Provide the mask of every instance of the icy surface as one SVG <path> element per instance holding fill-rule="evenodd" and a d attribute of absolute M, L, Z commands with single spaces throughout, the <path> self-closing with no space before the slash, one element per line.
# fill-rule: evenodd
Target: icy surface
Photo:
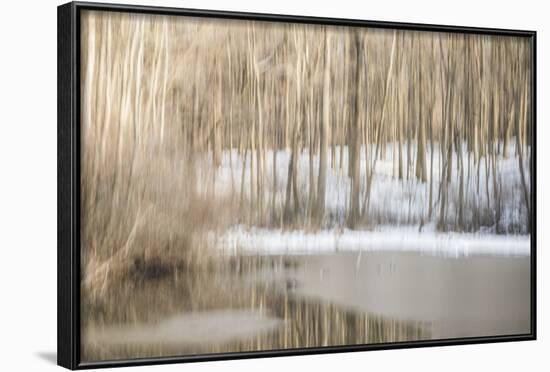
<path fill-rule="evenodd" d="M 98 327 L 86 329 L 85 337 L 92 342 L 102 345 L 127 345 L 136 344 L 140 345 L 177 344 L 206 344 L 227 342 L 246 337 L 250 337 L 259 333 L 272 331 L 284 323 L 280 319 L 272 317 L 259 311 L 251 310 L 224 309 L 218 310 L 184 313 L 173 316 L 156 323 L 130 324 L 122 326 Z"/>

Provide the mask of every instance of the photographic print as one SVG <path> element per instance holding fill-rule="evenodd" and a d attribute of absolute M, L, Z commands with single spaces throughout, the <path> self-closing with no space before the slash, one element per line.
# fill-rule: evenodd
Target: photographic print
<path fill-rule="evenodd" d="M 510 34 L 436 31 L 409 28 L 332 24 L 84 9 L 79 12 L 79 174 L 79 357 L 85 363 L 154 358 L 307 349 L 465 339 L 532 334 L 532 268 L 534 125 L 532 38 Z"/>

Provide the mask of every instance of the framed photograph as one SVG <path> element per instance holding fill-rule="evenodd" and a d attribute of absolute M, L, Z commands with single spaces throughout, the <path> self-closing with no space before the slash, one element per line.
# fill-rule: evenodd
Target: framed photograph
<path fill-rule="evenodd" d="M 74 2 L 58 7 L 58 364 L 72 369 L 492 342 L 536 339 L 536 89 L 536 32 L 495 29 Z"/>

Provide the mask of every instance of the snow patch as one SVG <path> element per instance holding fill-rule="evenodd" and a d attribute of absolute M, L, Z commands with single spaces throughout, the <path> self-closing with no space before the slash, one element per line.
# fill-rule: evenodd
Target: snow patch
<path fill-rule="evenodd" d="M 439 214 L 439 188 L 443 166 L 438 144 L 426 148 L 426 159 L 428 164 L 427 181 L 422 183 L 414 177 L 417 147 L 413 140 L 410 145 L 402 144 L 403 179 L 399 179 L 397 165 L 398 144 L 389 142 L 385 146 L 385 157 L 377 160 L 374 169 L 367 214 L 370 220 L 382 226 L 392 224 L 403 226 L 435 222 Z M 457 221 L 459 208 L 460 174 L 457 165 L 461 156 L 465 166 L 463 192 L 464 221 L 471 222 L 475 220 L 475 210 L 492 214 L 481 218 L 494 218 L 496 213 L 493 173 L 486 168 L 487 159 L 483 157 L 479 160 L 481 165 L 479 169 L 464 144 L 462 153 L 452 155 L 451 181 L 449 185 L 446 216 L 446 222 Z M 252 171 L 259 160 L 255 152 L 244 156 L 235 149 L 223 151 L 220 165 L 214 167 L 211 159 L 203 159 L 208 163 L 198 168 L 207 170 L 198 179 L 197 190 L 209 190 L 208 185 L 214 180 L 214 195 L 219 196 L 239 195 L 242 190 L 245 200 L 253 199 L 251 186 L 255 177 Z M 496 157 L 496 172 L 501 193 L 498 226 L 500 231 L 506 233 L 527 233 L 528 210 L 524 207 L 523 191 L 514 141 L 510 142 L 507 158 L 501 154 Z M 349 152 L 347 147 L 334 146 L 329 149 L 326 179 L 325 212 L 324 228 L 344 226 L 351 195 L 351 181 L 347 174 Z M 288 169 L 291 156 L 290 149 L 276 151 L 266 150 L 263 189 L 264 205 L 270 208 L 282 209 L 285 203 Z M 297 158 L 297 188 L 302 207 L 307 208 L 310 195 L 310 173 L 318 177 L 319 155 L 303 149 Z M 376 146 L 369 144 L 360 148 L 360 199 L 362 204 L 366 199 L 367 160 L 373 162 Z M 432 206 L 435 211 L 430 220 L 430 189 L 432 194 Z M 523 166 L 529 170 L 529 157 L 525 156 Z M 407 177 L 407 164 L 411 164 L 410 173 Z M 270 221 L 273 225 L 278 225 L 278 221 Z M 433 176 L 430 168 L 433 160 Z M 527 173 L 528 189 L 530 178 Z M 276 176 L 273 180 L 274 168 Z"/>
<path fill-rule="evenodd" d="M 216 247 L 224 252 L 229 254 L 296 255 L 326 253 L 345 251 L 382 251 L 413 252 L 454 257 L 477 255 L 516 256 L 529 256 L 531 250 L 530 235 L 501 235 L 482 233 L 458 233 L 454 232 L 444 233 L 433 231 L 418 232 L 418 228 L 404 227 L 382 227 L 372 231 L 361 231 L 345 229 L 341 230 L 324 230 L 315 232 L 293 231 L 286 231 L 238 226 L 219 235 L 211 233 L 209 238 Z"/>

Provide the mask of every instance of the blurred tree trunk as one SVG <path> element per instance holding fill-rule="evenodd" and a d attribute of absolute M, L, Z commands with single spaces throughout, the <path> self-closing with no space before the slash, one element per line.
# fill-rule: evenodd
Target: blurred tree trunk
<path fill-rule="evenodd" d="M 316 216 L 319 222 L 322 222 L 324 214 L 325 204 L 326 182 L 327 168 L 328 131 L 330 124 L 330 82 L 331 36 L 329 31 L 325 27 L 325 46 L 324 67 L 323 90 L 323 116 L 320 122 L 320 132 L 319 145 L 320 149 L 319 154 L 319 163 L 318 184 L 317 197 Z"/>
<path fill-rule="evenodd" d="M 353 37 L 353 47 L 352 51 L 355 53 L 354 57 L 353 72 L 350 76 L 350 89 L 351 94 L 350 99 L 350 114 L 348 143 L 349 149 L 349 172 L 351 180 L 350 201 L 348 223 L 349 227 L 354 228 L 358 222 L 360 207 L 359 199 L 360 193 L 360 125 L 359 114 L 358 114 L 360 102 L 359 101 L 359 82 L 361 68 L 364 64 L 364 57 L 362 42 L 360 34 L 357 30 L 353 30 L 351 37 Z"/>

